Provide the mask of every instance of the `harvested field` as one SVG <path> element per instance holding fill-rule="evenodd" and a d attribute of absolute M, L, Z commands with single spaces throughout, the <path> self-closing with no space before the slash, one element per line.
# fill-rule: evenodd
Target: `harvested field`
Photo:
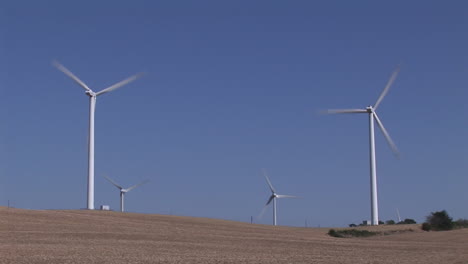
<path fill-rule="evenodd" d="M 468 263 L 468 229 L 443 232 L 421 232 L 418 225 L 387 226 L 369 227 L 370 231 L 377 231 L 401 229 L 414 229 L 414 232 L 364 238 L 334 238 L 327 235 L 329 228 L 307 228 L 277 227 L 211 219 L 174 216 L 98 211 L 62 210 L 25 210 L 0 207 L 0 263 L 198 263 L 425 263 Z"/>

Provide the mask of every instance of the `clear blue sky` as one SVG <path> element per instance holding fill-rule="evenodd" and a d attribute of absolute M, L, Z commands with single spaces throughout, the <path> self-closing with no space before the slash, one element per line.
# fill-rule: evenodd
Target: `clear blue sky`
<path fill-rule="evenodd" d="M 152 181 L 125 196 L 128 211 L 207 217 L 244 221 L 259 214 L 269 195 L 269 190 L 260 172 L 265 167 L 279 193 L 297 195 L 304 198 L 278 201 L 278 223 L 284 225 L 303 226 L 306 218 L 310 226 L 343 226 L 370 218 L 368 123 L 366 115 L 322 116 L 317 111 L 330 108 L 362 108 L 374 103 L 397 65 L 401 64 L 401 73 L 377 111 L 401 152 L 401 160 L 393 156 L 380 131 L 376 131 L 377 164 L 381 220 L 395 219 L 398 207 L 402 217 L 421 221 L 432 211 L 445 209 L 455 218 L 468 218 L 468 145 L 467 141 L 468 55 L 468 4 L 464 1 L 205 1 L 46 1 L 9 1 L 2 4 L 0 25 L 1 145 L 0 204 L 33 209 L 75 209 L 86 207 L 88 99 L 81 88 L 50 64 L 56 58 L 95 90 L 100 90 L 137 72 L 144 71 L 148 74 L 134 83 L 98 98 L 96 112 L 96 207 L 104 203 L 118 209 L 118 191 L 100 176 L 108 175 L 126 187 L 148 178 Z M 258 223 L 271 224 L 270 208 Z"/>

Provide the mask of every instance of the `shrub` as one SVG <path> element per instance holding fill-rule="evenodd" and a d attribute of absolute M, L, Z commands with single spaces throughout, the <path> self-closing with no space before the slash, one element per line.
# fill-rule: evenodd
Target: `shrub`
<path fill-rule="evenodd" d="M 388 222 L 387 220 L 385 224 L 388 225 L 394 225 L 395 223 L 395 221 L 393 220 L 388 220 Z"/>
<path fill-rule="evenodd" d="M 416 224 L 416 221 L 413 219 L 404 219 L 406 220 L 396 223 L 399 224 Z"/>
<path fill-rule="evenodd" d="M 431 229 L 431 225 L 429 223 L 425 222 L 424 224 L 423 222 L 421 229 L 422 227 L 422 230 L 426 231 L 430 231 Z"/>
<path fill-rule="evenodd" d="M 352 223 L 353 224 L 349 224 L 349 227 L 356 227 L 356 224 Z"/>
<path fill-rule="evenodd" d="M 340 236 L 339 235 L 334 229 L 330 229 L 328 233 L 328 235 L 335 237 L 342 237 Z"/>
<path fill-rule="evenodd" d="M 406 229 L 402 230 L 394 230 L 384 231 L 383 234 L 384 235 L 401 234 L 402 233 L 414 232 L 414 230 L 412 229 Z"/>
<path fill-rule="evenodd" d="M 468 219 L 458 219 L 458 220 L 454 222 L 454 228 L 468 228 Z"/>
<path fill-rule="evenodd" d="M 365 230 L 359 230 L 354 229 L 350 230 L 343 230 L 345 231 L 344 234 L 353 237 L 366 237 L 373 236 L 378 234 L 377 232 L 373 232 Z"/>
<path fill-rule="evenodd" d="M 454 228 L 454 224 L 452 219 L 444 209 L 443 211 L 433 212 L 429 215 L 427 216 L 426 221 L 430 226 L 431 230 L 439 231 L 446 230 L 450 230 Z"/>
<path fill-rule="evenodd" d="M 357 237 L 367 237 L 377 235 L 381 233 L 376 232 L 372 232 L 365 230 L 349 229 L 351 230 L 339 230 L 337 231 L 333 229 L 330 229 L 328 233 L 330 236 L 342 238 Z"/>

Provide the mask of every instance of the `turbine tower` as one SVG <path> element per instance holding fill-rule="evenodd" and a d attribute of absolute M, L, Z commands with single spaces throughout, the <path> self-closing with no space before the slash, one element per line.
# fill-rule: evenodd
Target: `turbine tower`
<path fill-rule="evenodd" d="M 397 148 L 383 124 L 377 115 L 376 111 L 378 107 L 390 88 L 397 76 L 399 72 L 399 66 L 395 71 L 394 71 L 381 94 L 374 105 L 369 106 L 364 109 L 334 109 L 326 111 L 330 114 L 367 113 L 369 116 L 369 133 L 370 155 L 370 174 L 371 196 L 371 218 L 372 216 L 371 225 L 378 225 L 378 210 L 377 187 L 376 165 L 375 148 L 374 124 L 374 120 L 376 121 L 392 151 L 398 158 L 399 153 Z"/>
<path fill-rule="evenodd" d="M 123 212 L 124 212 L 124 195 L 128 192 L 135 188 L 148 182 L 150 181 L 148 180 L 146 180 L 140 183 L 130 187 L 126 189 L 117 184 L 117 183 L 108 177 L 104 176 L 108 181 L 120 190 L 120 211 Z"/>
<path fill-rule="evenodd" d="M 96 100 L 97 96 L 110 92 L 123 86 L 139 78 L 143 73 L 136 74 L 124 80 L 106 88 L 98 92 L 95 92 L 92 90 L 82 81 L 66 68 L 62 65 L 54 60 L 53 65 L 73 80 L 85 90 L 86 95 L 90 97 L 89 120 L 89 127 L 88 150 L 88 177 L 87 200 L 87 209 L 94 210 L 94 121 Z"/>
<path fill-rule="evenodd" d="M 277 216 L 276 207 L 277 207 L 276 203 L 276 199 L 281 198 L 298 198 L 297 196 L 285 195 L 277 194 L 269 179 L 265 169 L 263 169 L 263 173 L 269 187 L 271 191 L 271 195 L 268 200 L 262 211 L 262 215 L 268 205 L 272 202 L 273 202 L 273 225 L 276 226 L 277 224 Z"/>

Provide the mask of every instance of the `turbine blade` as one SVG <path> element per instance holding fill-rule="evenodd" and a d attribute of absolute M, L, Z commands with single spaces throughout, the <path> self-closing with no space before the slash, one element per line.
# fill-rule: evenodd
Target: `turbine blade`
<path fill-rule="evenodd" d="M 269 186 L 272 193 L 275 193 L 275 190 L 271 183 L 267 174 L 266 169 L 262 169 L 263 173 L 264 176 Z"/>
<path fill-rule="evenodd" d="M 266 204 L 264 205 L 267 206 L 268 206 L 275 197 L 274 195 L 271 195 Z"/>
<path fill-rule="evenodd" d="M 71 72 L 66 68 L 58 62 L 57 61 L 53 61 L 53 65 L 58 69 L 68 76 L 72 79 L 87 91 L 92 91 L 87 85 Z"/>
<path fill-rule="evenodd" d="M 391 138 L 389 134 L 383 125 L 383 124 L 375 112 L 373 113 L 376 121 L 386 139 L 387 142 L 392 150 L 392 151 L 397 158 L 399 158 L 399 152 L 395 144 Z"/>
<path fill-rule="evenodd" d="M 119 185 L 114 181 L 108 177 L 107 176 L 103 176 L 104 178 L 108 180 L 108 181 L 116 187 L 121 190 L 124 188 Z"/>
<path fill-rule="evenodd" d="M 280 198 L 299 198 L 301 197 L 289 195 L 278 195 L 275 197 Z"/>
<path fill-rule="evenodd" d="M 344 114 L 353 113 L 367 113 L 367 110 L 365 109 L 330 109 L 323 112 L 326 114 L 341 114 L 346 113 Z"/>
<path fill-rule="evenodd" d="M 144 180 L 144 181 L 140 183 L 130 187 L 126 189 L 127 191 L 128 192 L 133 189 L 144 184 L 148 183 L 150 181 L 148 180 Z"/>
<path fill-rule="evenodd" d="M 113 85 L 100 91 L 96 93 L 96 96 L 115 90 L 137 79 L 141 77 L 144 73 L 138 73 L 128 78 Z"/>
<path fill-rule="evenodd" d="M 380 96 L 373 107 L 374 109 L 375 110 L 376 110 L 383 99 L 387 93 L 397 76 L 400 70 L 400 66 L 397 66 L 397 67 L 393 73 L 392 74 L 390 78 Z"/>

